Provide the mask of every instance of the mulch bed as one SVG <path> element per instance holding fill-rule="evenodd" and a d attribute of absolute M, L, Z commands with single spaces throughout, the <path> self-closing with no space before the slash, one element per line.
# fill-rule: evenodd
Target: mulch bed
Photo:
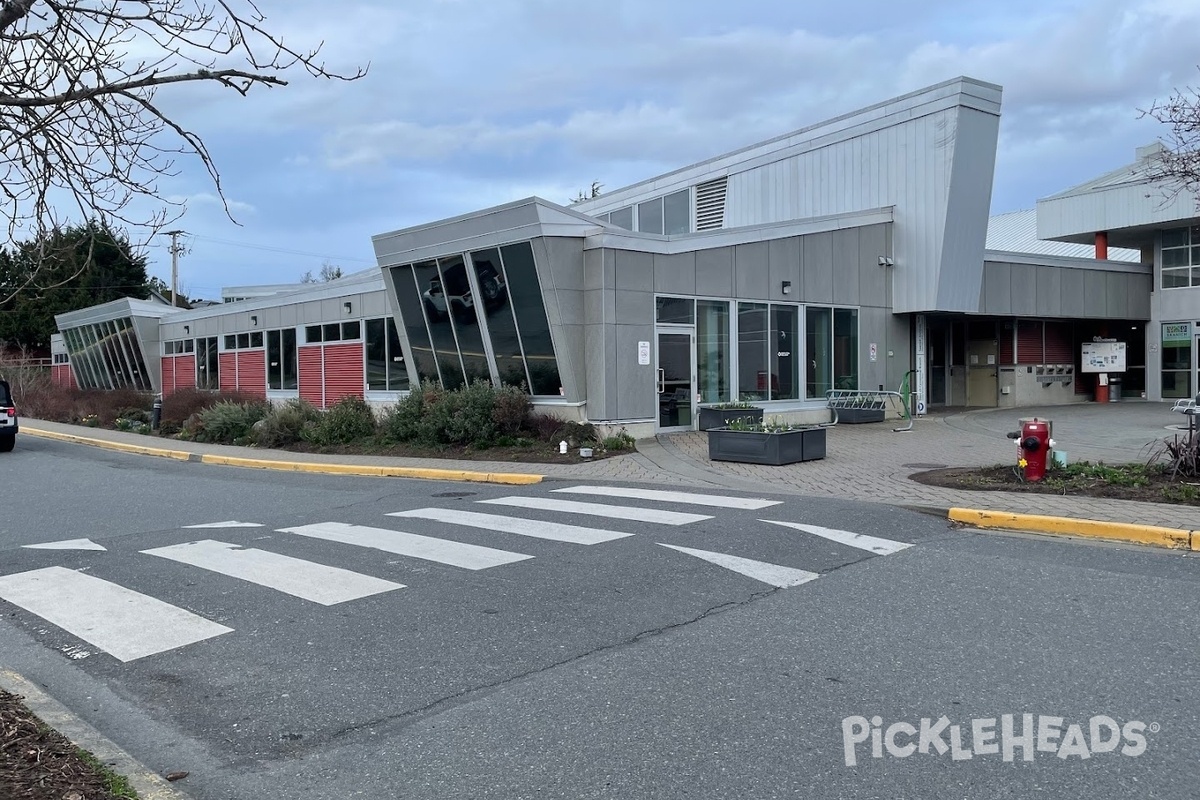
<path fill-rule="evenodd" d="M 81 755 L 77 748 L 63 736 L 47 727 L 23 705 L 17 696 L 0 689 L 0 797 L 4 800 L 119 800 L 119 796 L 111 793 L 106 780 Z"/>
<path fill-rule="evenodd" d="M 1042 482 L 1021 481 L 1012 466 L 997 466 L 986 468 L 946 468 L 916 473 L 908 477 L 914 481 L 928 485 L 963 490 L 1006 491 L 1116 499 L 1200 506 L 1200 483 L 1170 479 L 1166 476 L 1148 476 L 1148 485 L 1140 486 L 1115 485 L 1102 480 L 1088 481 L 1074 480 L 1066 481 L 1052 475 Z"/>

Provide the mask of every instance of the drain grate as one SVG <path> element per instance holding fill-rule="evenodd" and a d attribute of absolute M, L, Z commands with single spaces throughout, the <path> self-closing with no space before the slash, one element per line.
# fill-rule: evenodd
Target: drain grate
<path fill-rule="evenodd" d="M 903 468 L 927 469 L 940 469 L 949 467 L 945 464 L 929 463 L 906 463 L 901 465 Z"/>
<path fill-rule="evenodd" d="M 461 491 L 452 491 L 450 492 L 445 492 L 432 494 L 431 496 L 435 498 L 460 498 L 477 495 L 477 492 Z"/>

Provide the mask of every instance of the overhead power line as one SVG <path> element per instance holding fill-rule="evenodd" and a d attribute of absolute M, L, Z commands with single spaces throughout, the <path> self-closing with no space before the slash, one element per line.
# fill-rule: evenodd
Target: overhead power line
<path fill-rule="evenodd" d="M 195 234 L 189 234 L 194 239 L 236 247 L 292 255 L 305 256 L 347 262 L 355 262 L 367 264 L 375 264 L 375 260 L 328 254 L 300 251 L 262 245 L 250 244 Z"/>

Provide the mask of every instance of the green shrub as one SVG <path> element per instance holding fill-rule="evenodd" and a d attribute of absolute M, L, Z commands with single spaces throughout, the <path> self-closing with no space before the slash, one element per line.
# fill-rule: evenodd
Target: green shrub
<path fill-rule="evenodd" d="M 294 444 L 302 440 L 306 428 L 316 426 L 321 419 L 321 412 L 309 403 L 301 399 L 292 399 L 281 405 L 271 407 L 265 417 L 253 425 L 253 439 L 257 446 L 267 448 L 276 448 Z"/>
<path fill-rule="evenodd" d="M 531 413 L 526 421 L 524 430 L 530 434 L 537 441 L 557 443 L 561 439 L 555 437 L 563 427 L 563 421 L 556 417 L 542 413 Z"/>
<path fill-rule="evenodd" d="M 496 427 L 497 436 L 511 436 L 522 430 L 528 422 L 532 409 L 532 404 L 528 395 L 522 388 L 506 385 L 494 390 L 494 405 L 492 415 L 492 419 Z"/>
<path fill-rule="evenodd" d="M 330 446 L 354 443 L 373 436 L 376 432 L 376 420 L 371 408 L 361 397 L 349 396 L 341 399 L 319 417 L 315 424 L 303 428 L 302 435 L 308 441 L 320 446 Z"/>
<path fill-rule="evenodd" d="M 409 394 L 383 413 L 379 426 L 381 440 L 391 444 L 413 442 L 429 445 L 437 444 L 437 437 L 429 435 L 433 427 L 425 420 L 426 408 L 436 406 L 445 392 L 438 384 L 427 381 L 412 390 Z"/>
<path fill-rule="evenodd" d="M 266 416 L 269 407 L 263 402 L 240 403 L 223 401 L 201 411 L 190 419 L 188 427 L 196 441 L 215 443 L 235 444 L 250 437 L 253 425 Z"/>
<path fill-rule="evenodd" d="M 554 436 L 556 440 L 566 440 L 571 448 L 585 446 L 590 443 L 598 442 L 598 434 L 593 424 L 569 421 L 561 424 Z"/>
<path fill-rule="evenodd" d="M 635 439 L 622 429 L 618 434 L 604 438 L 601 443 L 602 449 L 611 452 L 635 449 Z"/>
<path fill-rule="evenodd" d="M 260 404 L 264 402 L 261 397 L 237 392 L 216 392 L 194 388 L 183 388 L 163 397 L 160 424 L 160 430 L 165 435 L 171 435 L 188 427 L 187 423 L 196 414 L 221 402 Z"/>

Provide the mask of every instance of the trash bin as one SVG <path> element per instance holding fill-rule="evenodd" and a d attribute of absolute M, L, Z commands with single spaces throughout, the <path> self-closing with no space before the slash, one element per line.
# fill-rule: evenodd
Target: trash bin
<path fill-rule="evenodd" d="M 1115 403 L 1120 401 L 1122 392 L 1122 376 L 1114 374 L 1109 374 L 1109 383 L 1108 402 Z"/>

